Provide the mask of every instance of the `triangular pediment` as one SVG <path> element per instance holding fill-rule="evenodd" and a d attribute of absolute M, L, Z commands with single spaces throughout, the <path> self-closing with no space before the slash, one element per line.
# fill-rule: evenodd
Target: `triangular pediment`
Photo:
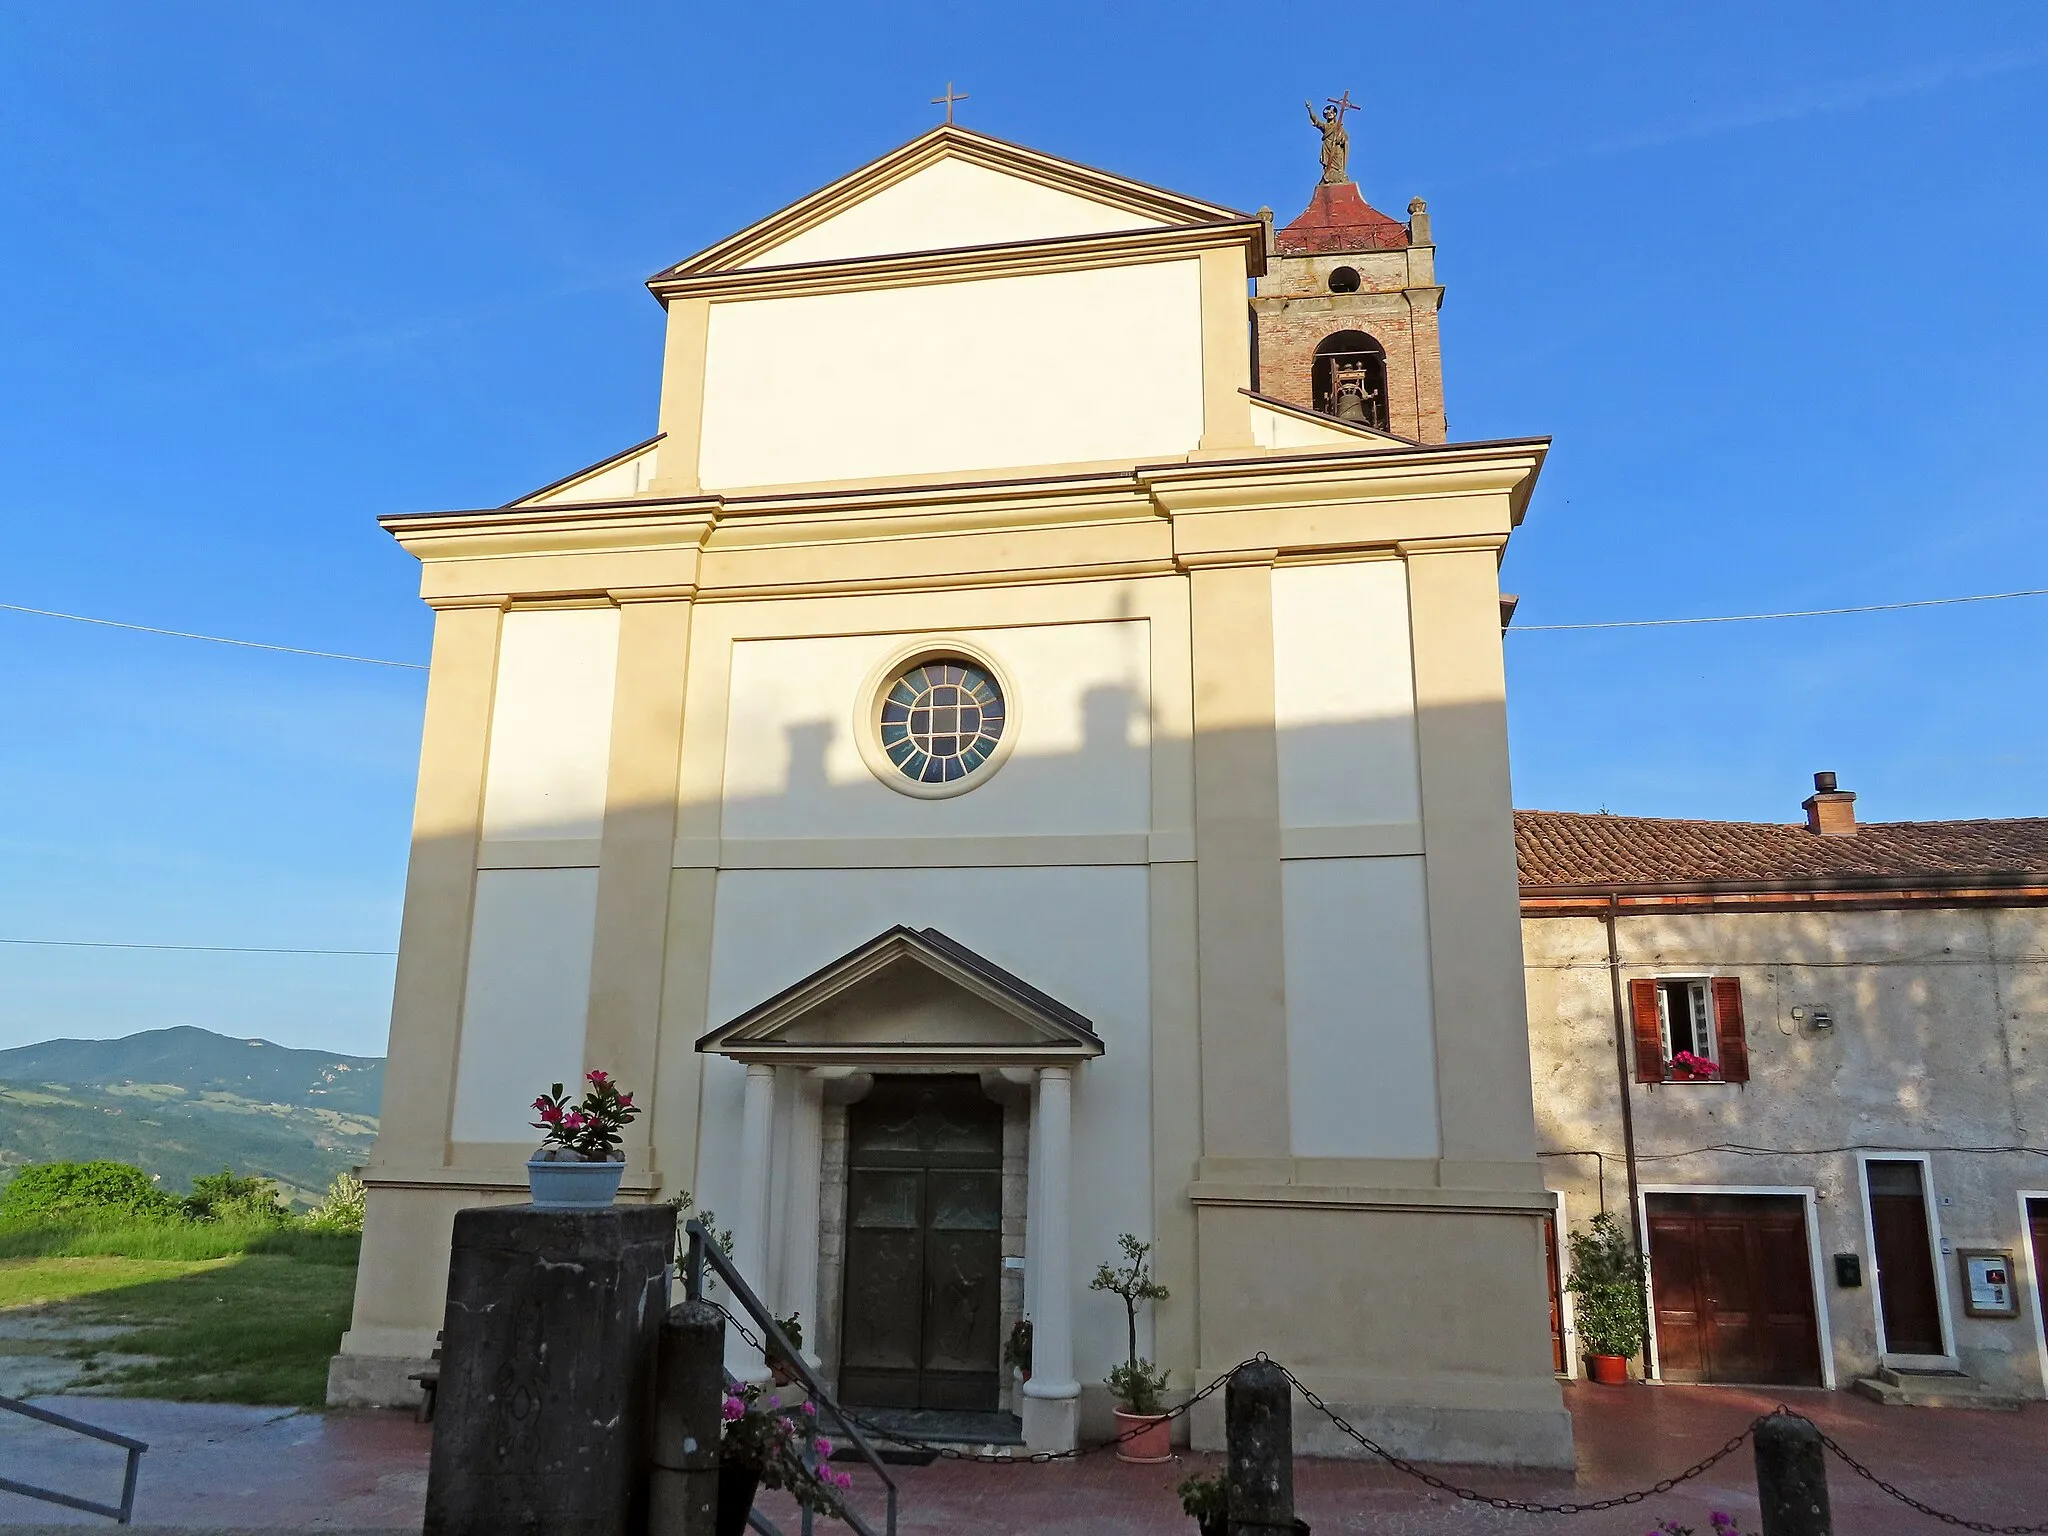
<path fill-rule="evenodd" d="M 1248 390 L 1241 392 L 1250 397 L 1253 441 L 1259 447 L 1281 452 L 1329 448 L 1355 450 L 1412 448 L 1421 445 L 1383 430 L 1344 420 Z"/>
<path fill-rule="evenodd" d="M 515 508 L 629 499 L 645 494 L 654 477 L 661 438 L 660 434 L 520 497 L 506 505 Z"/>
<path fill-rule="evenodd" d="M 697 1049 L 741 1060 L 803 1065 L 904 1065 L 1015 1066 L 1071 1063 L 1101 1055 L 1104 1045 L 1088 1019 L 938 931 L 898 925 L 699 1039 Z"/>
<path fill-rule="evenodd" d="M 1039 242 L 1095 235 L 1242 221 L 1246 214 L 944 124 L 664 272 L 657 279 Z"/>

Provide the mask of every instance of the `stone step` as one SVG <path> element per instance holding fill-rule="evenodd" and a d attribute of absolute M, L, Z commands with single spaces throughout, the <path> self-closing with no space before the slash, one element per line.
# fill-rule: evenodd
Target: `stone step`
<path fill-rule="evenodd" d="M 1997 1392 L 1961 1371 L 1933 1370 L 1925 1371 L 1882 1367 L 1873 1376 L 1856 1379 L 1851 1390 L 1887 1406 L 1958 1408 L 1997 1411 L 2019 1411 L 2025 1400 Z"/>

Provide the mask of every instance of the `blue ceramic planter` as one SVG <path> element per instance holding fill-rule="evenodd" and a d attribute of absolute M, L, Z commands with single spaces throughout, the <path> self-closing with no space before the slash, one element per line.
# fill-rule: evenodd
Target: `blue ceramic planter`
<path fill-rule="evenodd" d="M 527 1162 L 532 1205 L 539 1209 L 601 1209 L 613 1204 L 625 1170 L 624 1162 L 566 1162 L 532 1159 Z"/>

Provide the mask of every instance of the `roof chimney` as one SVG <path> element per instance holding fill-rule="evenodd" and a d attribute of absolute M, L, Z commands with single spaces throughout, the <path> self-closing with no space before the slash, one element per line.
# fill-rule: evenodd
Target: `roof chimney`
<path fill-rule="evenodd" d="M 1855 793 L 1838 791 L 1836 773 L 1823 771 L 1814 775 L 1814 793 L 1803 802 L 1809 832 L 1824 836 L 1855 836 L 1857 829 L 1854 807 Z"/>

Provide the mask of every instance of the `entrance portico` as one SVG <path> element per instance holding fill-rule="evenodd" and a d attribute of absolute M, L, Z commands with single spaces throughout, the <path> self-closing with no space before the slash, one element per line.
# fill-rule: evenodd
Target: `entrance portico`
<path fill-rule="evenodd" d="M 696 1048 L 746 1065 L 737 1148 L 739 1205 L 729 1216 L 736 1264 L 781 1311 L 806 1318 L 813 1348 L 836 1339 L 834 1357 L 820 1362 L 848 1402 L 892 1398 L 903 1406 L 985 1406 L 980 1357 L 1001 1350 L 986 1244 L 966 1234 L 1023 1226 L 1023 1310 L 1033 1323 L 1033 1373 L 1018 1404 L 1027 1444 L 1036 1450 L 1072 1448 L 1079 1428 L 1072 1317 L 1075 1282 L 1069 1233 L 1073 1073 L 1105 1048 L 1089 1020 L 935 929 L 895 926 L 699 1040 Z M 821 1254 L 838 1212 L 825 1210 L 825 1125 L 828 1108 L 874 1103 L 873 1132 L 848 1139 L 844 1176 L 832 1193 L 845 1210 L 836 1295 L 821 1296 Z M 1020 1192 L 1004 1174 L 1006 1146 L 966 1123 L 977 1090 L 982 1102 L 1029 1109 L 1027 1169 Z M 762 1362 L 734 1356 L 733 1370 L 760 1374 Z"/>

